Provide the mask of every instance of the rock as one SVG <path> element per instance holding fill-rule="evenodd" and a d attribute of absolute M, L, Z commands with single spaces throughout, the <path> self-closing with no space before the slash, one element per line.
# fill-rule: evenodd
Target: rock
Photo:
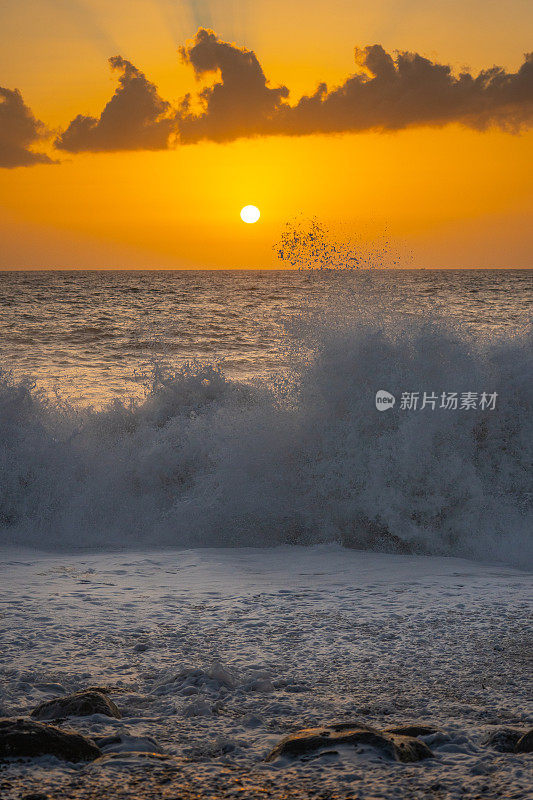
<path fill-rule="evenodd" d="M 533 729 L 530 729 L 529 731 L 523 734 L 516 744 L 515 751 L 517 753 L 528 753 L 533 752 Z"/>
<path fill-rule="evenodd" d="M 414 737 L 426 736 L 435 734 L 439 732 L 438 730 L 430 726 L 418 725 L 410 725 L 394 727 L 389 727 L 384 730 L 384 733 L 389 734 L 394 734 L 403 736 Z"/>
<path fill-rule="evenodd" d="M 392 735 L 392 739 L 395 750 L 395 756 L 396 760 L 407 763 L 418 761 L 433 757 L 433 752 L 425 743 L 414 737 Z"/>
<path fill-rule="evenodd" d="M 50 720 L 73 716 L 88 716 L 94 714 L 99 714 L 120 719 L 121 713 L 113 701 L 99 690 L 86 690 L 62 697 L 43 702 L 30 713 L 32 717 L 42 720 Z"/>
<path fill-rule="evenodd" d="M 54 726 L 23 719 L 4 718 L 0 720 L 0 759 L 28 757 L 32 758 L 43 755 L 53 755 L 61 759 L 74 762 L 83 761 L 92 761 L 101 755 L 100 749 L 89 739 L 79 734 L 61 729 Z"/>
<path fill-rule="evenodd" d="M 528 753 L 533 752 L 533 729 L 526 732 L 509 728 L 501 728 L 491 733 L 486 740 L 487 744 L 500 752 L 513 753 Z"/>
<path fill-rule="evenodd" d="M 330 749 L 335 746 L 366 745 L 373 747 L 391 759 L 404 762 L 411 762 L 433 757 L 433 753 L 424 743 L 413 737 L 396 735 L 391 733 L 381 732 L 376 729 L 361 723 L 336 723 L 320 728 L 303 729 L 287 736 L 279 742 L 267 757 L 266 761 L 272 761 L 282 756 L 295 757 L 305 755 L 324 748 Z"/>
<path fill-rule="evenodd" d="M 514 753 L 517 745 L 523 734 L 523 731 L 507 728 L 502 728 L 491 733 L 488 737 L 486 741 L 488 745 L 501 752 Z"/>

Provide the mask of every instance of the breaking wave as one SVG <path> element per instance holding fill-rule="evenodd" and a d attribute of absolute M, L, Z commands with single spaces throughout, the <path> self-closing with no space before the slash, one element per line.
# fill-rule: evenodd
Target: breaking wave
<path fill-rule="evenodd" d="M 0 380 L 0 543 L 49 549 L 229 546 L 265 546 L 338 542 L 349 547 L 410 553 L 446 554 L 525 565 L 533 563 L 531 497 L 533 352 L 531 330 L 482 338 L 454 328 L 444 320 L 375 309 L 366 313 L 308 312 L 287 324 L 289 365 L 275 381 L 247 385 L 228 379 L 220 365 L 193 363 L 170 372 L 155 368 L 149 391 L 143 401 L 115 402 L 100 410 L 76 408 L 44 395 L 28 381 L 17 382 L 4 372 Z M 497 392 L 495 410 L 401 410 L 399 400 L 402 392 Z M 375 393 L 382 388 L 396 396 L 396 407 L 382 413 L 375 409 Z"/>

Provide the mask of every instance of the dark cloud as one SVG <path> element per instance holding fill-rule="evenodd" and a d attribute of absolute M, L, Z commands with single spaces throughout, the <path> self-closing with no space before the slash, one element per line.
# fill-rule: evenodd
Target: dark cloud
<path fill-rule="evenodd" d="M 533 54 L 526 54 L 519 70 L 515 74 L 494 66 L 475 75 L 465 71 L 455 76 L 448 65 L 440 64 L 415 53 L 403 52 L 391 55 L 379 44 L 355 50 L 356 71 L 340 86 L 329 89 L 324 82 L 310 95 L 301 97 L 293 106 L 288 101 L 289 91 L 286 86 L 271 87 L 255 52 L 222 40 L 210 29 L 201 27 L 193 40 L 179 50 L 183 61 L 191 66 L 198 80 L 215 73 L 214 82 L 194 96 L 187 94 L 176 110 L 159 96 L 157 88 L 131 63 L 118 56 L 110 59 L 111 67 L 121 71 L 118 88 L 99 118 L 79 115 L 55 141 L 57 147 L 70 152 L 167 149 L 177 143 L 193 143 L 202 140 L 225 142 L 245 137 L 276 135 L 304 135 L 370 131 L 394 131 L 416 126 L 441 126 L 455 122 L 480 131 L 493 127 L 514 132 L 531 125 L 533 118 Z"/>
<path fill-rule="evenodd" d="M 533 119 L 533 54 L 527 54 L 522 65 L 517 73 L 509 73 L 498 67 L 482 71 L 477 76 L 465 71 L 454 77 L 449 66 L 436 63 L 415 53 L 402 52 L 393 57 L 379 45 L 373 45 L 362 50 L 356 49 L 355 54 L 358 72 L 347 79 L 343 85 L 329 91 L 325 84 L 321 84 L 313 95 L 302 97 L 295 107 L 281 109 L 276 121 L 280 132 L 294 135 L 373 130 L 396 130 L 419 125 L 440 126 L 455 122 L 479 130 L 495 126 L 512 131 L 530 125 Z"/>
<path fill-rule="evenodd" d="M 466 71 L 454 76 L 449 66 L 434 62 L 415 53 L 402 52 L 393 57 L 378 44 L 355 50 L 356 72 L 340 86 L 329 90 L 323 82 L 312 95 L 302 97 L 293 107 L 285 101 L 289 93 L 286 87 L 270 88 L 259 61 L 253 52 L 222 41 L 210 30 L 199 29 L 193 44 L 181 50 L 183 58 L 192 65 L 197 76 L 219 70 L 221 80 L 199 94 L 203 110 L 196 115 L 190 111 L 190 97 L 186 101 L 180 124 L 181 140 L 185 142 L 206 139 L 224 141 L 239 137 L 274 134 L 299 135 L 374 130 L 394 130 L 423 125 L 440 126 L 454 122 L 481 130 L 494 126 L 515 132 L 533 121 L 533 54 L 526 54 L 524 62 L 517 73 L 509 73 L 496 66 L 475 76 Z"/>
<path fill-rule="evenodd" d="M 71 152 L 94 151 L 153 150 L 166 149 L 169 145 L 169 139 L 175 131 L 176 122 L 175 113 L 168 102 L 159 96 L 156 86 L 147 79 L 144 74 L 128 61 L 118 56 L 108 59 L 112 68 L 121 71 L 118 88 L 98 118 L 88 116 L 78 115 L 55 141 L 56 148 Z"/>
<path fill-rule="evenodd" d="M 206 88 L 198 95 L 203 110 L 197 115 L 191 109 L 191 96 L 187 96 L 182 104 L 179 128 L 181 141 L 186 142 L 207 139 L 221 142 L 264 133 L 270 130 L 289 93 L 285 86 L 270 88 L 261 66 L 254 52 L 223 41 L 211 30 L 200 27 L 193 42 L 186 47 L 179 48 L 182 59 L 193 67 L 196 77 L 201 77 L 207 73 L 218 72 L 221 80 Z"/>
<path fill-rule="evenodd" d="M 42 140 L 45 133 L 44 125 L 35 118 L 30 109 L 25 104 L 19 91 L 0 87 L 0 167 L 11 168 L 54 162 L 46 154 L 33 152 L 29 148 Z"/>

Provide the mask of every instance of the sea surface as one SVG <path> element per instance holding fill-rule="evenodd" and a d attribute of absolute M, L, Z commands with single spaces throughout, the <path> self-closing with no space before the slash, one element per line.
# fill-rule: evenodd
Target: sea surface
<path fill-rule="evenodd" d="M 25 375 L 50 392 L 59 392 L 64 399 L 98 406 L 113 397 L 126 398 L 143 394 L 144 375 L 154 362 L 178 365 L 194 359 L 223 361 L 227 375 L 245 380 L 277 374 L 287 353 L 286 319 L 318 307 L 336 308 L 339 296 L 345 302 L 347 294 L 364 306 L 367 298 L 378 296 L 391 307 L 442 314 L 471 329 L 516 331 L 531 319 L 533 304 L 533 270 L 420 270 L 348 272 L 251 270 L 247 271 L 45 271 L 0 273 L 0 366 L 19 377 Z"/>
<path fill-rule="evenodd" d="M 532 271 L 391 271 L 376 269 L 257 272 L 8 272 L 0 274 L 0 544 L 49 549 L 122 549 L 339 544 L 357 549 L 467 557 L 524 566 L 533 565 L 533 410 Z M 376 393 L 387 392 L 395 401 L 383 412 L 376 407 Z"/>

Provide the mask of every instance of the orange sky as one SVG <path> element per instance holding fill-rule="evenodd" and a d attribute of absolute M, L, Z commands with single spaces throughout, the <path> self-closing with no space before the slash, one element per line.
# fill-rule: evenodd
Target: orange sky
<path fill-rule="evenodd" d="M 417 126 L 398 131 L 242 138 L 222 144 L 207 141 L 178 145 L 174 150 L 85 153 L 54 152 L 49 141 L 39 146 L 62 163 L 0 169 L 0 268 L 231 268 L 280 266 L 273 249 L 285 221 L 301 213 L 369 236 L 386 228 L 406 256 L 406 266 L 447 267 L 531 267 L 533 193 L 531 161 L 533 132 L 525 130 L 518 134 L 495 129 L 480 132 L 455 121 L 445 127 Z M 254 50 L 271 87 L 288 85 L 291 105 L 325 80 L 330 87 L 343 83 L 355 69 L 353 47 L 380 43 L 386 50 L 416 51 L 431 60 L 476 73 L 495 64 L 515 73 L 532 44 L 527 35 L 533 28 L 533 4 L 529 0 L 446 2 L 410 0 L 303 2 L 206 0 L 184 3 L 167 0 L 20 0 L 0 6 L 0 86 L 21 91 L 25 105 L 57 135 L 79 114 L 98 117 L 116 89 L 118 76 L 109 69 L 107 58 L 120 54 L 143 72 L 162 97 L 176 107 L 185 93 L 199 91 L 191 66 L 180 62 L 176 48 L 192 38 L 200 24 L 213 29 L 221 39 Z M 247 226 L 239 218 L 240 208 L 250 202 L 261 208 L 261 221 Z M 214 84 L 216 74 L 201 77 L 200 87 Z"/>

